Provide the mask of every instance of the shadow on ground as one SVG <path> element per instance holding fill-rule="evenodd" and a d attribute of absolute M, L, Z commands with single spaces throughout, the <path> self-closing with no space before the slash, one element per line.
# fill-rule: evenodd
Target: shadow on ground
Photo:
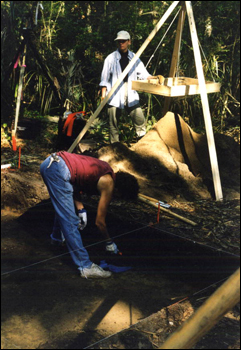
<path fill-rule="evenodd" d="M 11 348 L 15 346 L 24 348 L 65 349 L 83 348 L 103 338 L 126 328 L 177 300 L 186 296 L 190 296 L 227 277 L 238 267 L 239 261 L 237 257 L 219 252 L 188 241 L 169 233 L 161 223 L 152 227 L 134 223 L 111 214 L 106 219 L 110 231 L 123 255 L 116 257 L 105 255 L 104 244 L 94 225 L 96 209 L 88 206 L 88 228 L 82 233 L 83 240 L 92 260 L 97 263 L 103 260 L 116 266 L 128 266 L 132 269 L 123 273 L 115 273 L 109 280 L 86 280 L 80 278 L 65 247 L 54 249 L 50 246 L 49 237 L 53 225 L 54 212 L 51 202 L 47 200 L 30 209 L 17 219 L 3 221 L 2 226 L 2 272 L 2 330 L 3 348 Z"/>

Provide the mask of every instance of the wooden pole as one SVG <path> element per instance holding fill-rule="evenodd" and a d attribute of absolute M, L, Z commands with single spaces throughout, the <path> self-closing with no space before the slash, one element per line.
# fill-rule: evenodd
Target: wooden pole
<path fill-rule="evenodd" d="M 68 150 L 68 152 L 72 152 L 88 130 L 90 126 L 102 110 L 108 101 L 122 81 L 123 79 L 133 66 L 144 51 L 148 45 L 173 11 L 180 1 L 176 1 L 175 0 L 165 13 L 157 24 L 156 26 L 148 37 L 142 45 L 131 61 L 129 63 L 116 82 L 108 94 L 104 99 L 90 118 L 85 126 Z"/>
<path fill-rule="evenodd" d="M 201 54 L 199 49 L 198 38 L 195 24 L 191 1 L 185 1 L 190 29 L 195 61 L 200 90 L 201 99 L 203 112 L 207 137 L 209 153 L 212 172 L 213 179 L 216 198 L 217 201 L 221 201 L 223 198 L 222 190 L 216 151 L 213 131 L 208 99 L 204 74 L 202 66 Z"/>
<path fill-rule="evenodd" d="M 12 143 L 13 151 L 15 151 L 17 150 L 16 139 L 16 134 L 19 116 L 19 114 L 21 103 L 22 92 L 24 76 L 25 69 L 25 65 L 27 48 L 27 44 L 25 44 L 24 47 L 22 63 L 20 70 L 19 81 L 18 92 L 16 106 L 15 116 L 14 127 L 12 131 Z"/>
<path fill-rule="evenodd" d="M 26 56 L 27 46 L 25 43 L 24 49 L 22 63 L 20 70 L 19 82 L 17 99 L 15 116 L 15 120 L 14 127 L 13 132 L 14 130 L 14 136 L 16 133 L 17 127 L 19 115 L 20 108 L 21 102 L 22 92 L 24 76 L 25 68 Z"/>
<path fill-rule="evenodd" d="M 161 206 L 159 208 L 158 204 L 158 200 L 155 199 L 144 195 L 143 194 L 139 194 L 138 197 L 140 200 L 161 210 L 170 215 L 176 217 L 176 218 L 186 222 L 194 226 L 195 226 L 198 224 L 184 217 L 172 212 L 172 211 L 165 208 Z"/>
<path fill-rule="evenodd" d="M 177 68 L 177 64 L 180 56 L 180 48 L 183 30 L 185 20 L 186 12 L 186 8 L 184 3 L 183 1 L 178 21 L 177 29 L 174 46 L 171 64 L 169 73 L 169 77 L 173 78 L 175 76 Z M 162 116 L 164 116 L 168 111 L 170 106 L 171 98 L 172 97 L 166 97 L 164 103 L 163 111 L 162 112 Z"/>
<path fill-rule="evenodd" d="M 25 36 L 21 43 L 15 55 L 13 60 L 10 64 L 5 74 L 2 84 L 2 86 L 5 86 L 6 80 L 8 80 L 14 66 L 14 65 L 16 62 L 18 58 L 20 53 L 22 52 L 27 41 L 27 39 Z"/>
<path fill-rule="evenodd" d="M 167 340 L 159 349 L 189 349 L 201 339 L 223 316 L 239 302 L 240 298 L 240 267 L 239 269 L 202 305 L 192 317 L 188 320 L 175 332 L 170 336 Z"/>

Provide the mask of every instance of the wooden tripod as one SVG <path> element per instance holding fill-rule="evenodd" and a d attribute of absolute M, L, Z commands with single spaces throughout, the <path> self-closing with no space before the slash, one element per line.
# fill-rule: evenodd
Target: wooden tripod
<path fill-rule="evenodd" d="M 191 1 L 181 2 L 182 8 L 179 17 L 176 37 L 170 71 L 170 77 L 174 77 L 176 70 L 180 49 L 180 45 L 185 17 L 186 12 L 187 13 L 191 35 L 191 36 L 198 79 L 198 90 L 201 96 L 202 106 L 204 117 L 207 136 L 208 146 L 212 172 L 216 199 L 219 201 L 223 199 L 220 177 L 215 144 L 208 99 L 207 96 L 207 89 L 205 81 L 200 52 L 198 42 L 198 38 L 192 8 Z M 180 2 L 175 0 L 162 17 L 146 40 L 130 62 L 108 94 L 91 117 L 84 128 L 77 137 L 76 139 L 68 150 L 71 154 L 76 146 L 81 140 L 94 120 L 102 110 L 107 102 L 121 83 L 125 75 L 128 73 L 147 46 L 176 7 Z M 168 110 L 170 102 L 170 97 L 167 97 L 165 102 L 164 111 Z"/>

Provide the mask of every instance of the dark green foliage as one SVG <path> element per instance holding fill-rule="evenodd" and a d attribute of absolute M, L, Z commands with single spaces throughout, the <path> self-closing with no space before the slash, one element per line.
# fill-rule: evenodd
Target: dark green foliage
<path fill-rule="evenodd" d="M 42 2 L 44 9 L 39 9 L 37 25 L 35 22 L 37 1 L 2 1 L 1 6 L 1 42 L 2 50 L 1 67 L 2 97 L 2 117 L 5 118 L 14 113 L 19 75 L 19 67 L 6 74 L 21 42 L 24 27 L 31 31 L 31 39 L 45 64 L 49 77 L 47 77 L 29 46 L 27 50 L 24 92 L 24 110 L 37 111 L 41 114 L 59 115 L 63 113 L 66 101 L 70 101 L 69 106 L 73 112 L 83 110 L 94 113 L 100 102 L 98 92 L 101 72 L 105 57 L 116 49 L 114 39 L 118 30 L 126 30 L 130 32 L 132 40 L 131 50 L 136 53 L 166 10 L 173 1 L 46 1 Z M 222 85 L 221 93 L 209 95 L 210 108 L 215 131 L 224 132 L 230 127 L 235 128 L 239 125 L 240 61 L 240 1 L 192 1 L 197 30 L 203 53 L 203 63 L 206 79 L 220 81 Z M 150 74 L 161 74 L 168 77 L 177 26 L 177 18 L 147 67 Z M 172 100 L 171 110 L 178 113 L 197 131 L 204 130 L 203 115 L 199 96 L 184 98 L 177 98 Z M 196 77 L 196 72 L 188 23 L 186 18 L 181 47 L 179 74 L 188 77 Z M 142 106 L 147 116 L 149 126 L 160 118 L 164 102 L 164 97 L 156 95 L 140 94 Z M 142 54 L 141 59 L 146 65 L 161 40 L 177 11 L 176 9 Z M 57 89 L 61 104 L 54 93 L 50 78 Z M 132 137 L 132 131 L 129 127 L 126 138 L 129 142 Z M 101 113 L 105 121 L 105 111 Z M 127 133 L 124 124 L 123 134 Z"/>

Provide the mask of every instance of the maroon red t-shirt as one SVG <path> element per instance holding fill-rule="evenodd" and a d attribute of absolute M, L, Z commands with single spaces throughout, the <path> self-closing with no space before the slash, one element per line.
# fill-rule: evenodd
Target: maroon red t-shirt
<path fill-rule="evenodd" d="M 94 194 L 98 193 L 97 188 L 97 184 L 101 176 L 108 174 L 112 176 L 113 180 L 115 180 L 115 175 L 113 170 L 108 163 L 93 157 L 76 154 L 68 153 L 70 152 L 61 151 L 56 154 L 64 160 L 70 171 L 71 177 L 70 181 L 73 185 L 74 191 L 80 192 L 80 191 L 85 193 Z"/>

